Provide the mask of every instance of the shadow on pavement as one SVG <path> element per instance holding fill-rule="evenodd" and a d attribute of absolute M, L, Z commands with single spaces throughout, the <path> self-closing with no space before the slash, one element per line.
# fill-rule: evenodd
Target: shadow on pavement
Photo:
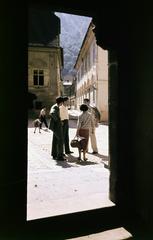
<path fill-rule="evenodd" d="M 78 159 L 77 164 L 84 166 L 91 165 L 99 164 L 98 163 L 90 161 L 86 160 L 88 161 L 81 160 L 80 162 Z"/>
<path fill-rule="evenodd" d="M 66 161 L 62 161 L 54 160 L 56 161 L 56 165 L 59 166 L 61 166 L 62 168 L 66 168 L 75 167 L 73 166 Z"/>
<path fill-rule="evenodd" d="M 75 157 L 71 155 L 69 155 L 67 159 L 69 161 L 67 162 L 74 163 L 81 165 L 93 165 L 98 163 L 96 162 L 91 161 L 87 160 L 87 161 L 82 160 L 78 160 L 78 157 Z"/>
<path fill-rule="evenodd" d="M 95 153 L 94 156 L 101 158 L 103 161 L 109 161 L 109 157 L 98 153 L 96 155 Z M 91 153 L 89 151 L 88 154 L 92 155 L 94 154 Z"/>
<path fill-rule="evenodd" d="M 58 161 L 54 160 L 56 161 L 56 165 L 60 166 L 64 168 L 75 167 L 75 166 L 80 165 L 84 166 L 89 165 L 94 165 L 99 163 L 91 161 L 87 160 L 87 161 L 82 160 L 78 160 L 78 158 L 71 155 L 69 155 L 66 157 L 66 161 L 60 161 L 56 160 Z M 78 165 L 76 165 L 71 165 L 71 163 L 74 163 Z"/>

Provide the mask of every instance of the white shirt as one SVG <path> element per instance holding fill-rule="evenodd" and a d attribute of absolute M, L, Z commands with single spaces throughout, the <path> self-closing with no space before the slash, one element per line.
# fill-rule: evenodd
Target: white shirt
<path fill-rule="evenodd" d="M 61 121 L 66 120 L 70 119 L 69 118 L 68 109 L 66 106 L 62 105 L 59 107 L 60 111 L 60 115 Z"/>
<path fill-rule="evenodd" d="M 40 112 L 40 115 L 45 116 L 46 114 L 46 112 L 43 108 Z"/>

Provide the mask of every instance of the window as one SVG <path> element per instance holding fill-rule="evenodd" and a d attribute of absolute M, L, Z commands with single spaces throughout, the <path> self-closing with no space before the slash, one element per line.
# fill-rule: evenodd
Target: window
<path fill-rule="evenodd" d="M 42 70 L 34 70 L 33 73 L 33 84 L 36 86 L 43 86 L 44 84 L 44 71 Z"/>
<path fill-rule="evenodd" d="M 90 48 L 87 56 L 87 64 L 88 72 L 90 69 L 90 63 L 91 65 L 90 60 Z"/>
<path fill-rule="evenodd" d="M 82 62 L 81 69 L 81 78 L 82 78 L 84 74 L 83 69 L 83 64 Z"/>
<path fill-rule="evenodd" d="M 85 57 L 85 74 L 87 71 L 87 54 Z"/>
<path fill-rule="evenodd" d="M 93 103 L 96 104 L 96 89 L 97 88 L 93 87 Z"/>
<path fill-rule="evenodd" d="M 93 44 L 93 64 L 96 63 L 96 45 L 94 41 Z"/>

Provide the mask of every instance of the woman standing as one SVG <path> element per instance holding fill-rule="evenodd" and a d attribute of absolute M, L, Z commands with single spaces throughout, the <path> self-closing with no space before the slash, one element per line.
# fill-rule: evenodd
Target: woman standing
<path fill-rule="evenodd" d="M 81 137 L 83 138 L 80 142 L 81 148 L 80 146 L 79 153 L 79 160 L 81 160 L 81 150 L 83 150 L 83 160 L 85 161 L 87 160 L 86 155 L 88 145 L 89 137 L 89 129 L 91 129 L 91 131 L 94 131 L 94 122 L 92 114 L 88 112 L 88 106 L 86 104 L 82 104 L 80 107 L 80 109 L 82 112 L 79 116 L 77 124 L 77 130 L 76 135 L 77 137 Z"/>

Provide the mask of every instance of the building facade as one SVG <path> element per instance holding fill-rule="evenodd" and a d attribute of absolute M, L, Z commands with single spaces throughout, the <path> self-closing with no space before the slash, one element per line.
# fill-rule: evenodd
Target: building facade
<path fill-rule="evenodd" d="M 44 106 L 48 108 L 55 103 L 55 98 L 61 94 L 61 71 L 63 64 L 63 51 L 60 45 L 59 34 L 60 36 L 60 19 L 49 11 L 41 9 L 35 9 L 30 9 L 29 16 L 29 32 L 28 55 L 28 88 L 29 94 L 34 94 L 35 98 L 32 105 L 34 109 L 39 109 Z"/>
<path fill-rule="evenodd" d="M 76 63 L 74 67 L 77 73 L 76 76 L 76 102 L 77 108 L 83 103 L 83 99 L 85 98 L 89 98 L 90 100 L 91 105 L 95 105 L 99 110 L 101 114 L 101 121 L 106 122 L 108 121 L 108 52 L 107 50 L 103 50 L 100 46 L 98 46 L 96 42 L 96 38 L 93 30 L 95 27 L 91 21 L 85 37 L 81 47 L 80 50 Z"/>
<path fill-rule="evenodd" d="M 65 75 L 63 78 L 63 95 L 64 95 L 68 97 L 69 97 L 70 102 L 69 100 L 70 109 L 75 109 L 76 107 L 76 97 L 75 86 L 76 88 L 75 84 L 76 86 L 75 81 L 75 77 L 71 74 L 67 74 L 69 75 Z"/>

